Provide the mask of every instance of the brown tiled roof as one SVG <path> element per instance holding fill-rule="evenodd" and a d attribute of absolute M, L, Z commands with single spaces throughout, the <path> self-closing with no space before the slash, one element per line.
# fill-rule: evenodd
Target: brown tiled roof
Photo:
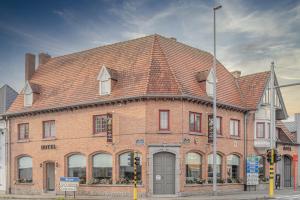
<path fill-rule="evenodd" d="M 26 108 L 27 111 L 60 107 L 88 102 L 92 102 L 137 96 L 150 95 L 188 95 L 210 100 L 205 91 L 198 82 L 196 77 L 197 73 L 211 69 L 213 63 L 213 57 L 211 54 L 186 45 L 169 38 L 166 38 L 156 34 L 145 37 L 100 47 L 80 52 L 49 59 L 47 63 L 40 65 L 30 81 L 30 83 L 40 85 L 40 95 L 31 108 Z M 269 74 L 266 72 L 244 77 L 237 79 L 219 62 L 217 62 L 217 98 L 219 102 L 229 105 L 246 108 L 254 108 L 257 103 Z M 117 80 L 113 87 L 111 95 L 106 96 L 100 96 L 99 91 L 97 77 L 102 65 L 106 66 Z M 10 109 L 8 113 L 24 112 L 23 101 L 23 95 L 20 94 Z M 249 89 L 249 85 L 253 85 L 254 88 Z"/>
<path fill-rule="evenodd" d="M 244 99 L 245 106 L 250 109 L 256 109 L 263 95 L 265 88 L 270 76 L 270 71 L 266 71 L 266 72 L 257 73 L 244 76 L 241 76 L 241 77 L 237 79 L 243 99 Z"/>
<path fill-rule="evenodd" d="M 281 142 L 290 143 L 296 143 L 296 139 L 295 134 L 291 133 L 287 128 L 283 122 L 279 120 L 277 120 L 276 123 L 276 127 L 281 129 L 283 131 L 279 133 L 281 134 L 281 133 L 283 134 L 279 136 L 279 138 Z"/>

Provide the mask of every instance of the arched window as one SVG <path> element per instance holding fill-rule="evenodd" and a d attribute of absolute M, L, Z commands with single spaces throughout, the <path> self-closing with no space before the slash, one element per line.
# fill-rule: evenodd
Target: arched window
<path fill-rule="evenodd" d="M 200 154 L 191 152 L 186 154 L 185 165 L 186 163 L 186 182 L 187 184 L 198 183 L 198 184 L 202 183 L 202 157 Z"/>
<path fill-rule="evenodd" d="M 218 153 L 216 157 L 216 161 L 217 177 L 219 179 L 221 179 L 222 171 L 221 172 L 222 166 L 222 158 Z M 208 157 L 208 178 L 213 178 L 213 154 L 210 154 Z"/>
<path fill-rule="evenodd" d="M 134 175 L 134 153 L 132 152 L 126 152 L 128 153 L 124 153 L 119 156 L 119 166 L 120 164 L 119 173 L 119 179 L 120 177 L 119 183 L 133 183 Z M 140 158 L 140 164 L 141 165 L 137 166 L 137 179 L 140 183 L 141 179 L 142 165 L 141 155 L 139 154 L 135 154 L 137 155 L 135 156 Z"/>
<path fill-rule="evenodd" d="M 80 183 L 82 184 L 86 183 L 86 160 L 85 156 L 78 154 L 74 155 L 72 155 L 68 157 L 68 176 L 71 177 L 79 177 L 80 179 Z"/>
<path fill-rule="evenodd" d="M 32 181 L 32 158 L 27 156 L 25 156 L 18 159 L 18 182 L 23 183 L 31 183 Z"/>
<path fill-rule="evenodd" d="M 240 160 L 239 156 L 235 155 L 231 155 L 227 156 L 227 178 L 228 178 L 227 182 L 231 183 L 232 182 L 237 183 L 235 182 L 239 182 L 240 165 Z"/>
<path fill-rule="evenodd" d="M 92 163 L 93 168 L 92 169 L 92 174 L 94 179 L 93 183 L 96 184 L 98 183 L 103 184 L 111 184 L 112 182 L 112 156 L 109 154 L 97 154 L 93 156 Z"/>

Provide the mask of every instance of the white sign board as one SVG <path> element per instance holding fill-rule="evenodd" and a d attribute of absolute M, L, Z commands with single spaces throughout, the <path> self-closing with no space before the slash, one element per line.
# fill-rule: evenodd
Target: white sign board
<path fill-rule="evenodd" d="M 247 185 L 258 185 L 259 183 L 259 157 L 257 156 L 248 156 L 247 159 Z"/>
<path fill-rule="evenodd" d="M 60 177 L 60 190 L 63 191 L 77 191 L 78 185 L 79 187 L 79 180 L 81 180 L 77 177 Z"/>

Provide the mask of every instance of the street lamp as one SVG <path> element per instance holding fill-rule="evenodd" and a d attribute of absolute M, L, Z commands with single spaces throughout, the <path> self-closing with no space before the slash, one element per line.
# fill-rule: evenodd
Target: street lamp
<path fill-rule="evenodd" d="M 216 45 L 216 11 L 223 7 L 220 5 L 213 8 L 214 20 L 214 49 L 213 68 L 213 194 L 216 194 L 217 190 L 217 178 L 216 159 L 216 149 L 217 141 L 216 143 L 217 137 L 217 129 L 216 122 L 217 124 L 216 111 L 216 87 Z"/>

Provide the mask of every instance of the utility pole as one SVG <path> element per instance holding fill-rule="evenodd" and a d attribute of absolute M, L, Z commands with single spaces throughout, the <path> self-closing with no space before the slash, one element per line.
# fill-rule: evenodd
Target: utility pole
<path fill-rule="evenodd" d="M 213 8 L 214 20 L 214 49 L 213 68 L 213 83 L 214 81 L 213 88 L 213 194 L 216 195 L 217 191 L 217 177 L 216 160 L 216 156 L 217 156 L 216 152 L 217 146 L 216 148 L 217 142 L 217 124 L 216 111 L 217 113 L 216 98 L 217 94 L 216 93 L 216 84 L 217 80 L 216 71 L 216 10 L 217 10 L 223 7 L 220 5 L 218 6 Z"/>
<path fill-rule="evenodd" d="M 133 196 L 133 200 L 137 200 L 138 195 L 137 194 L 137 166 L 141 165 L 140 164 L 140 157 L 138 157 L 138 153 L 136 152 L 134 152 L 134 158 L 133 160 L 134 164 L 133 162 L 134 166 L 134 185 Z"/>

